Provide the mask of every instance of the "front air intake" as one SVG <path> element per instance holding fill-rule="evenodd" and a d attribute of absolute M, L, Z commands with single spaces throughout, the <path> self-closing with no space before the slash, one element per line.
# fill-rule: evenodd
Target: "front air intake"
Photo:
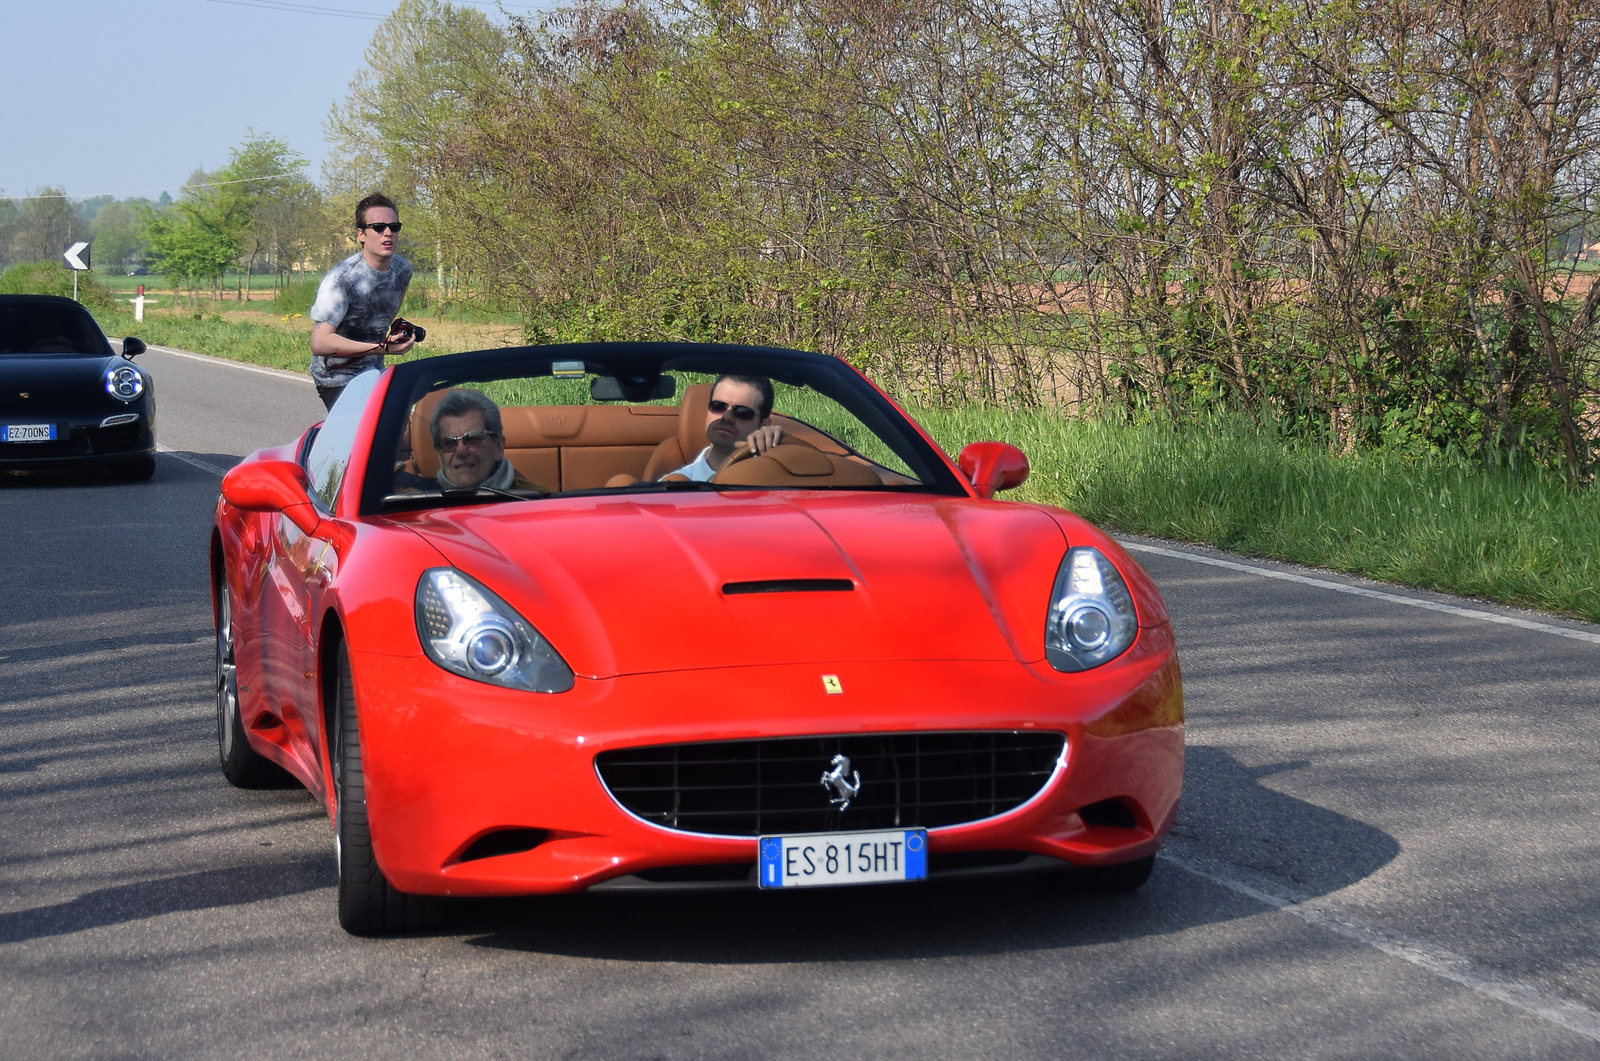
<path fill-rule="evenodd" d="M 745 836 L 840 830 L 949 826 L 988 818 L 1016 809 L 1043 789 L 1061 759 L 1066 739 L 1061 734 L 1030 731 L 980 731 L 828 736 L 665 745 L 606 751 L 596 757 L 596 767 L 609 792 L 623 807 L 646 821 L 685 832 Z M 838 793 L 821 781 L 840 755 L 848 759 L 861 787 L 842 812 L 832 800 Z"/>

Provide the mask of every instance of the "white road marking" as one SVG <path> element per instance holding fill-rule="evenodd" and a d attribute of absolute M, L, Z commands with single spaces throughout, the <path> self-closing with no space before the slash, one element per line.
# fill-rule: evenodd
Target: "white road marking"
<path fill-rule="evenodd" d="M 1372 599 L 1560 636 L 1600 645 L 1600 633 L 1560 626 L 1361 587 L 1270 568 L 1133 542 L 1120 540 L 1119 544 L 1131 551 L 1149 553 L 1315 587 Z"/>
<path fill-rule="evenodd" d="M 1581 1002 L 1541 990 L 1530 983 L 1511 977 L 1414 936 L 1369 924 L 1328 898 L 1299 898 L 1283 895 L 1266 882 L 1246 880 L 1231 867 L 1178 855 L 1168 848 L 1159 857 L 1191 874 L 1338 935 L 1370 947 L 1495 1000 L 1600 1043 L 1600 1011 Z"/>
<path fill-rule="evenodd" d="M 158 444 L 156 448 L 158 452 L 220 477 L 226 475 L 229 469 L 195 457 L 184 452 L 174 450 Z"/>
<path fill-rule="evenodd" d="M 150 344 L 146 349 L 164 354 L 198 361 L 214 365 L 225 366 L 272 376 L 277 378 L 297 381 L 314 386 L 309 375 L 221 358 Z M 309 345 L 306 352 L 309 359 Z M 118 343 L 120 349 L 120 340 L 113 340 Z"/>

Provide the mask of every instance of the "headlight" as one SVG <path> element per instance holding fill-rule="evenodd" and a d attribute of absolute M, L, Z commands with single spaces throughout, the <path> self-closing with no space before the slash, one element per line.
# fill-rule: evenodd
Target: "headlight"
<path fill-rule="evenodd" d="M 124 402 L 134 401 L 144 392 L 145 384 L 142 375 L 139 370 L 129 365 L 120 365 L 107 370 L 104 379 L 105 390 L 113 397 Z"/>
<path fill-rule="evenodd" d="M 1048 661 L 1057 670 L 1073 672 L 1094 668 L 1120 655 L 1132 644 L 1138 629 L 1136 614 L 1130 594 L 1118 570 L 1100 551 L 1090 546 L 1070 549 L 1058 570 L 1048 615 L 1045 641 Z"/>
<path fill-rule="evenodd" d="M 538 631 L 487 588 L 453 568 L 433 568 L 424 573 L 417 588 L 415 606 L 417 628 L 424 651 L 438 665 L 461 676 L 495 685 L 536 692 L 555 693 L 570 690 L 575 682 L 572 671 Z"/>

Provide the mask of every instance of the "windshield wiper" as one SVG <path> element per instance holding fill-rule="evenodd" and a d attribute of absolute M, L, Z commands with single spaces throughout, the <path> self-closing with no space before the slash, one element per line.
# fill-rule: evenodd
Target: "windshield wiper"
<path fill-rule="evenodd" d="M 466 488 L 440 489 L 440 496 L 447 499 L 458 499 L 478 496 L 484 492 L 516 500 L 524 500 L 534 497 L 543 497 L 548 495 L 543 491 L 530 491 L 521 493 L 481 484 L 479 486 Z"/>

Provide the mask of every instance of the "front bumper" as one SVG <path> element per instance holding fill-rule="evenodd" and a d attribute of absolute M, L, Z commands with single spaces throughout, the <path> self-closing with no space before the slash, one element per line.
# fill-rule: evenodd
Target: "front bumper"
<path fill-rule="evenodd" d="M 80 466 L 87 464 L 104 465 L 124 461 L 148 461 L 156 452 L 152 413 L 136 408 L 68 415 L 6 413 L 0 416 L 0 423 L 46 422 L 55 424 L 58 436 L 55 440 L 39 442 L 0 442 L 0 469 L 46 469 Z M 100 426 L 110 416 L 136 414 L 139 419 L 123 424 Z"/>
<path fill-rule="evenodd" d="M 653 825 L 625 811 L 606 790 L 593 764 L 600 751 L 646 745 L 799 735 L 948 730 L 1049 730 L 1067 735 L 1065 759 L 1036 798 L 999 817 L 929 830 L 930 857 L 1007 851 L 1009 861 L 969 856 L 967 868 L 1033 868 L 1061 860 L 1083 866 L 1124 862 L 1155 853 L 1175 819 L 1183 768 L 1182 687 L 1168 626 L 1144 631 L 1134 649 L 1107 666 L 1077 676 L 1000 662 L 911 662 L 731 668 L 583 680 L 567 694 L 524 694 L 456 678 L 423 658 L 352 652 L 371 828 L 380 868 L 397 888 L 422 895 L 500 895 L 574 891 L 611 881 L 643 884 L 664 867 L 754 864 L 756 838 L 701 835 Z M 529 851 L 467 861 L 460 858 L 482 836 L 501 829 L 541 829 L 546 839 Z M 1133 811 L 1134 828 L 1086 824 L 1076 811 L 1114 798 Z M 821 680 L 822 672 L 837 676 L 844 693 L 828 694 Z"/>

